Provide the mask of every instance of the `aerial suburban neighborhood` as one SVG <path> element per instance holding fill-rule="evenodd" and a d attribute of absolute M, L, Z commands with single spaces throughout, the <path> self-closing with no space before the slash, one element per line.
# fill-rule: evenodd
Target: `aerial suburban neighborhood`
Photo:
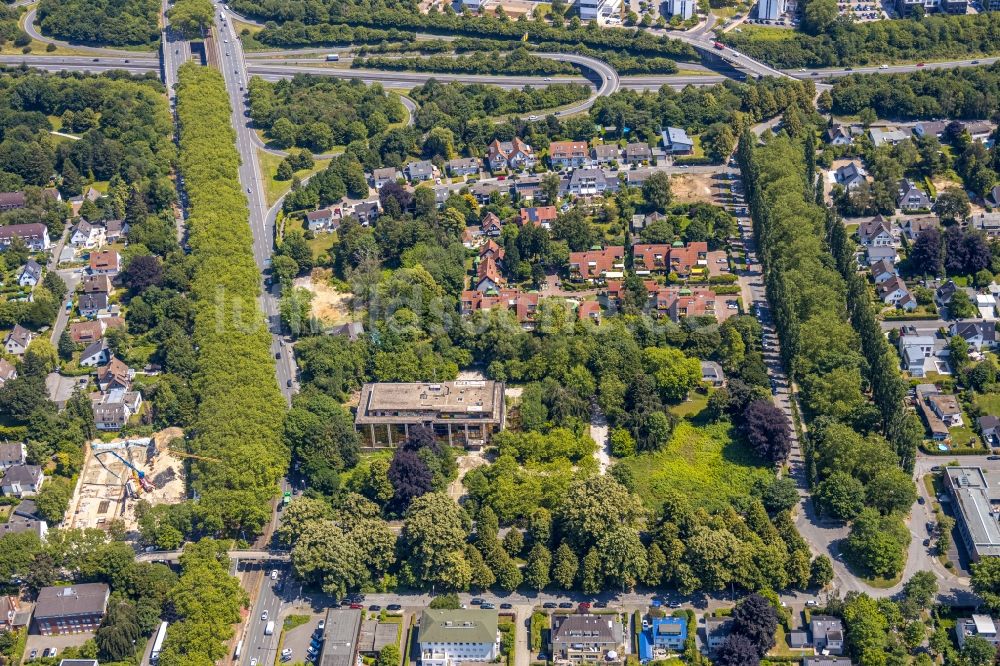
<path fill-rule="evenodd" d="M 1000 13 L 999 0 L 735 0 L 731 2 L 624 0 L 226 0 L 22 0 L 0 13 L 0 664 L 50 666 L 479 666 L 617 665 L 994 666 L 1000 655 Z"/>

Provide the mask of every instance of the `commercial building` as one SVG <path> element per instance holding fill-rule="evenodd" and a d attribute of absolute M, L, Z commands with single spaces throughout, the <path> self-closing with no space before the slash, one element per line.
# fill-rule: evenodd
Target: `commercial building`
<path fill-rule="evenodd" d="M 758 19 L 775 20 L 779 19 L 785 12 L 785 4 L 784 0 L 759 0 L 758 4 L 757 15 Z"/>
<path fill-rule="evenodd" d="M 469 448 L 478 448 L 488 443 L 492 435 L 504 428 L 505 419 L 504 384 L 489 380 L 479 381 L 460 380 L 440 383 L 417 382 L 411 383 L 371 383 L 363 385 L 355 422 L 356 427 L 372 446 L 394 446 L 409 436 L 409 427 L 430 426 L 437 436 L 451 445 Z"/>
<path fill-rule="evenodd" d="M 323 644 L 316 666 L 355 666 L 358 662 L 358 638 L 362 620 L 363 611 L 359 609 L 339 608 L 332 608 L 327 611 L 323 633 Z"/>
<path fill-rule="evenodd" d="M 1000 525 L 991 500 L 996 496 L 991 494 L 986 478 L 981 468 L 970 466 L 946 466 L 944 478 L 946 486 L 953 500 L 960 534 L 971 559 L 978 562 L 982 557 L 1000 556 Z"/>
<path fill-rule="evenodd" d="M 418 638 L 421 666 L 457 666 L 464 663 L 479 663 L 492 662 L 500 656 L 500 635 L 498 629 L 498 613 L 494 610 L 472 608 L 456 610 L 424 610 L 420 618 Z"/>
<path fill-rule="evenodd" d="M 40 590 L 34 611 L 33 618 L 38 634 L 47 635 L 87 632 L 96 630 L 103 618 L 109 596 L 109 587 L 102 583 L 89 583 L 62 587 L 45 587 Z"/>
<path fill-rule="evenodd" d="M 668 5 L 668 11 L 671 16 L 678 16 L 683 20 L 688 20 L 694 16 L 696 9 L 696 4 L 694 0 L 669 0 Z"/>
<path fill-rule="evenodd" d="M 991 616 L 983 614 L 975 614 L 968 618 L 964 618 L 957 620 L 955 627 L 957 641 L 960 649 L 964 646 L 966 639 L 972 636 L 977 636 L 986 640 L 996 647 L 1000 643 L 1000 639 L 995 621 Z"/>

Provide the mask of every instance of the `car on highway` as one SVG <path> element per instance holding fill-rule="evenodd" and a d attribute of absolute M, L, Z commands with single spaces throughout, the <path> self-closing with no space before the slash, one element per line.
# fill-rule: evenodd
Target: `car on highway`
<path fill-rule="evenodd" d="M 559 605 L 554 602 L 547 602 L 543 603 L 542 607 L 548 609 L 553 609 L 559 607 L 557 606 Z"/>

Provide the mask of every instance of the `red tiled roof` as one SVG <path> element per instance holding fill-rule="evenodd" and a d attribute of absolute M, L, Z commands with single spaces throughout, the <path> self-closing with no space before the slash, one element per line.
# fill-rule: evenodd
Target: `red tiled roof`
<path fill-rule="evenodd" d="M 624 262 L 624 246 L 610 246 L 601 250 L 593 250 L 581 252 L 571 252 L 569 258 L 570 274 L 581 279 L 595 279 L 603 277 L 606 273 L 621 270 Z"/>

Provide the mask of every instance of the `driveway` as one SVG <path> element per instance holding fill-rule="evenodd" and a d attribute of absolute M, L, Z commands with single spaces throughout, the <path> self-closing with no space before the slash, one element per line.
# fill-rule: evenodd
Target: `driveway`
<path fill-rule="evenodd" d="M 46 376 L 46 386 L 50 400 L 62 406 L 72 395 L 77 386 L 86 387 L 89 382 L 89 376 L 77 377 L 68 377 L 60 375 L 59 373 L 53 372 Z"/>

